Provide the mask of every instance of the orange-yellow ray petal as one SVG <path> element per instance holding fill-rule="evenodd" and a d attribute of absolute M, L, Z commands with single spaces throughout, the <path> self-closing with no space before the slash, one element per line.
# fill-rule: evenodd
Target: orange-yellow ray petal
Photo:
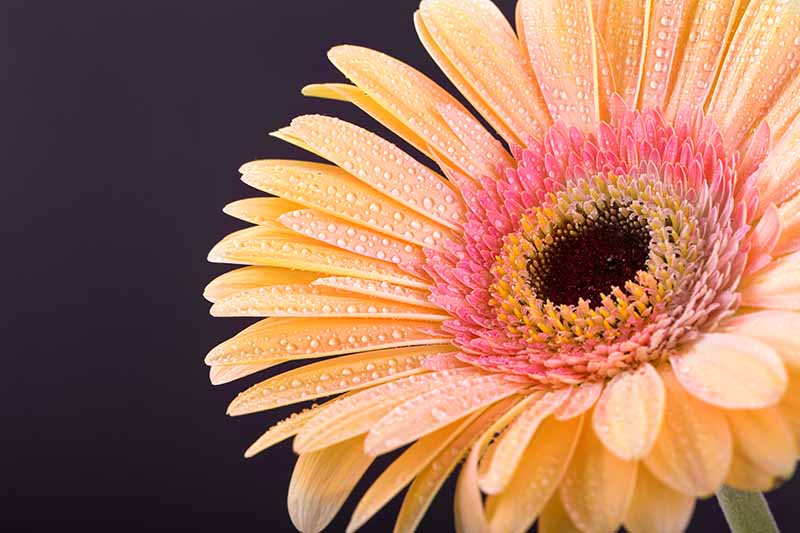
<path fill-rule="evenodd" d="M 427 277 L 422 268 L 425 262 L 425 257 L 421 247 L 383 233 L 313 209 L 303 209 L 289 212 L 280 216 L 278 221 L 300 234 L 361 255 L 390 262 L 420 277 Z M 433 236 L 430 243 L 433 244 Z"/>
<path fill-rule="evenodd" d="M 288 417 L 281 420 L 272 426 L 255 441 L 245 452 L 245 458 L 250 458 L 274 445 L 279 443 L 297 434 L 304 426 L 307 422 L 317 414 L 318 410 L 333 402 L 341 399 L 347 395 L 344 395 L 322 404 L 315 404 L 310 407 L 298 412 L 293 413 Z"/>
<path fill-rule="evenodd" d="M 779 354 L 787 365 L 796 369 L 800 369 L 800 329 L 800 313 L 775 310 L 765 310 L 737 316 L 724 323 L 724 331 L 747 336 L 760 340 L 769 345 Z"/>
<path fill-rule="evenodd" d="M 472 423 L 478 414 L 471 417 L 454 422 L 420 439 L 403 452 L 374 482 L 360 500 L 347 527 L 348 532 L 354 532 L 365 523 L 407 485 L 426 467 L 430 464 L 445 447 Z"/>
<path fill-rule="evenodd" d="M 502 492 L 509 483 L 522 460 L 528 446 L 544 419 L 551 415 L 564 401 L 570 392 L 569 388 L 565 387 L 560 390 L 549 392 L 532 392 L 533 399 L 528 406 L 510 425 L 499 438 L 498 442 L 493 448 L 492 456 L 487 468 L 482 472 L 479 480 L 481 489 L 488 494 L 496 494 Z"/>
<path fill-rule="evenodd" d="M 640 468 L 637 475 L 636 487 L 624 522 L 626 530 L 632 533 L 681 533 L 688 527 L 695 504 L 695 498 L 678 492 L 663 484 L 657 479 L 645 468 Z"/>
<path fill-rule="evenodd" d="M 519 398 L 512 397 L 500 401 L 482 411 L 476 419 L 445 448 L 414 480 L 405 496 L 394 527 L 394 533 L 413 533 L 439 489 L 473 444 L 491 425 L 505 414 Z"/>
<path fill-rule="evenodd" d="M 431 43 L 425 43 L 427 39 L 420 35 L 428 49 L 451 80 L 493 127 L 511 143 L 524 143 L 529 135 L 541 137 L 551 122 L 545 103 L 512 28 L 500 10 L 490 0 L 423 0 L 420 6 L 419 18 Z M 502 130 L 509 130 L 513 135 L 512 139 Z M 484 114 L 486 106 L 492 111 Z"/>
<path fill-rule="evenodd" d="M 274 285 L 245 290 L 217 301 L 211 308 L 211 315 L 220 317 L 236 316 L 265 317 L 269 316 L 292 317 L 353 317 L 396 318 L 437 321 L 445 320 L 449 315 L 434 311 L 429 307 L 420 307 L 342 291 L 322 286 L 290 284 L 292 285 Z"/>
<path fill-rule="evenodd" d="M 204 290 L 203 296 L 211 302 L 215 302 L 234 294 L 254 288 L 272 285 L 293 284 L 307 284 L 320 277 L 319 273 L 275 267 L 259 267 L 251 266 L 233 270 L 220 275 L 209 283 Z"/>
<path fill-rule="evenodd" d="M 337 318 L 323 318 L 312 320 L 301 318 L 266 318 L 247 330 L 212 349 L 206 357 L 206 362 L 209 366 L 224 365 L 234 365 L 326 357 L 332 355 L 403 346 L 446 344 L 450 340 L 445 337 L 437 337 L 431 332 L 433 323 L 424 321 L 385 319 Z"/>
<path fill-rule="evenodd" d="M 675 50 L 680 29 L 686 25 L 683 19 L 684 11 L 687 7 L 687 0 L 652 0 L 649 16 L 649 27 L 645 37 L 646 48 L 643 58 L 643 65 L 639 93 L 638 107 L 642 109 L 651 108 L 662 108 L 669 85 L 670 72 L 674 63 Z"/>
<path fill-rule="evenodd" d="M 520 17 L 531 62 L 549 110 L 554 119 L 560 119 L 586 132 L 593 131 L 600 118 L 598 77 L 597 40 L 589 0 L 520 0 Z"/>
<path fill-rule="evenodd" d="M 454 503 L 456 530 L 460 532 L 482 533 L 490 529 L 479 484 L 478 463 L 488 459 L 488 448 L 492 440 L 524 409 L 539 396 L 528 395 L 520 400 L 517 396 L 505 401 L 516 402 L 491 425 L 483 433 L 473 445 L 462 468 L 457 481 Z"/>
<path fill-rule="evenodd" d="M 446 227 L 399 203 L 335 166 L 325 164 L 286 160 L 260 160 L 247 163 L 241 167 L 243 181 L 254 188 L 283 197 L 299 204 L 360 224 L 365 225 L 415 244 L 421 245 L 441 239 L 435 235 L 451 235 Z"/>
<path fill-rule="evenodd" d="M 278 217 L 283 214 L 302 207 L 298 204 L 282 198 L 266 197 L 258 197 L 238 200 L 228 204 L 223 208 L 223 212 L 233 217 L 253 224 L 266 226 L 279 230 L 284 230 L 277 221 Z"/>
<path fill-rule="evenodd" d="M 735 409 L 750 409 L 766 407 L 777 403 L 785 391 L 788 379 L 782 360 L 775 350 L 763 342 L 744 336 L 725 333 L 707 333 L 685 348 L 684 352 L 669 358 L 678 380 L 689 393 L 704 401 L 721 407 Z"/>
<path fill-rule="evenodd" d="M 415 289 L 382 281 L 377 281 L 354 277 L 324 277 L 311 282 L 315 285 L 328 287 L 359 294 L 420 306 L 439 308 L 429 301 L 429 291 Z"/>
<path fill-rule="evenodd" d="M 478 121 L 471 117 L 461 104 L 433 81 L 415 69 L 389 56 L 370 49 L 356 46 L 337 46 L 329 51 L 328 56 L 332 63 L 352 81 L 420 138 L 424 144 L 433 147 L 442 158 L 468 175 L 473 175 L 477 172 L 493 172 L 493 166 L 496 162 L 504 160 L 507 155 L 500 145 L 493 143 L 483 149 L 493 149 L 497 152 L 485 158 L 483 153 L 471 151 L 442 118 L 438 108 L 454 107 L 470 120 L 469 128 L 474 129 L 483 128 Z"/>
<path fill-rule="evenodd" d="M 748 138 L 799 71 L 800 64 L 796 57 L 800 50 L 800 39 L 797 34 L 800 23 L 800 3 L 780 0 L 764 0 L 760 2 L 750 2 L 729 48 L 708 109 L 709 115 L 719 127 L 726 141 L 726 145 L 735 148 Z"/>
<path fill-rule="evenodd" d="M 652 450 L 644 460 L 644 464 L 661 481 L 679 492 L 698 497 L 705 497 L 718 490 L 726 476 L 733 453 L 733 443 L 728 422 L 721 410 L 698 400 L 689 394 L 680 384 L 669 367 L 664 367 L 660 372 L 667 394 L 664 417 L 659 435 Z"/>
<path fill-rule="evenodd" d="M 538 522 L 537 527 L 539 533 L 582 533 L 573 523 L 569 517 L 560 499 L 558 491 L 556 491 L 542 510 Z"/>
<path fill-rule="evenodd" d="M 566 400 L 554 413 L 554 417 L 558 420 L 566 420 L 580 415 L 593 407 L 604 388 L 604 383 L 601 381 L 586 382 L 576 386 L 571 389 L 570 395 Z"/>
<path fill-rule="evenodd" d="M 292 232 L 286 227 L 288 234 L 261 227 L 253 227 L 230 234 L 217 244 L 210 252 L 208 258 L 211 262 L 279 267 L 311 271 L 334 275 L 354 276 L 396 283 L 403 285 L 422 288 L 428 286 L 425 282 L 415 276 L 409 274 L 392 263 L 369 258 L 316 241 Z"/>
<path fill-rule="evenodd" d="M 759 190 L 760 206 L 764 208 L 772 203 L 779 206 L 800 192 L 800 161 L 797 155 L 800 150 L 800 116 L 793 120 L 782 138 L 773 145 L 756 171 L 757 180 L 756 184 Z"/>
<path fill-rule="evenodd" d="M 209 376 L 210 382 L 214 385 L 219 385 L 229 383 L 236 380 L 272 367 L 282 363 L 282 361 L 275 362 L 237 365 L 213 366 L 209 368 Z"/>
<path fill-rule="evenodd" d="M 788 421 L 783 415 L 778 406 L 755 410 L 732 410 L 726 412 L 734 439 L 737 452 L 760 469 L 779 479 L 789 479 L 794 471 L 798 453 L 797 445 L 792 428 Z"/>
<path fill-rule="evenodd" d="M 800 269 L 800 251 L 779 258 L 755 274 L 742 289 L 742 305 L 763 308 L 768 308 L 790 310 L 800 310 L 800 278 L 797 274 Z"/>
<path fill-rule="evenodd" d="M 296 438 L 294 444 L 295 451 L 302 453 L 322 448 L 338 441 L 367 432 L 387 413 L 409 398 L 422 394 L 431 389 L 454 383 L 459 383 L 472 376 L 478 375 L 477 370 L 470 368 L 459 369 L 413 375 L 362 390 L 338 402 L 333 403 L 310 420 Z"/>
<path fill-rule="evenodd" d="M 704 104 L 714 81 L 729 36 L 734 29 L 733 15 L 741 0 L 719 0 L 711 3 L 701 0 L 686 0 L 684 8 L 684 16 L 675 48 L 675 55 L 671 72 L 668 99 L 665 108 L 665 117 L 673 122 L 680 112 L 688 113 Z"/>
<path fill-rule="evenodd" d="M 548 501 L 556 491 L 566 471 L 578 441 L 583 423 L 583 417 L 577 417 L 561 422 L 549 417 L 541 424 L 527 447 L 519 464 L 504 491 L 488 497 L 486 505 L 492 531 L 503 532 L 523 532 L 529 529 Z"/>
<path fill-rule="evenodd" d="M 781 227 L 781 232 L 777 243 L 773 253 L 776 257 L 800 250 L 800 193 L 798 193 L 778 207 L 778 215 Z"/>
<path fill-rule="evenodd" d="M 606 0 L 602 9 L 607 14 L 603 21 L 601 36 L 605 44 L 617 91 L 629 107 L 633 108 L 637 105 L 639 88 L 642 80 L 644 65 L 644 58 L 647 52 L 652 4 L 652 0 L 633 2 L 625 0 Z"/>
<path fill-rule="evenodd" d="M 593 429 L 609 451 L 624 460 L 639 459 L 643 457 L 651 450 L 660 429 L 664 411 L 665 393 L 663 382 L 657 371 L 648 363 L 644 363 L 638 369 L 621 373 L 612 378 L 606 386 L 595 408 L 592 419 Z"/>
<path fill-rule="evenodd" d="M 336 118 L 319 115 L 307 115 L 293 119 L 290 126 L 280 130 L 281 134 L 301 141 L 312 148 L 314 152 L 334 163 L 366 184 L 382 192 L 398 202 L 415 211 L 454 229 L 458 228 L 463 219 L 464 207 L 458 194 L 446 180 L 420 163 L 391 143 L 364 129 Z"/>
<path fill-rule="evenodd" d="M 725 480 L 725 484 L 734 488 L 741 490 L 756 492 L 765 492 L 774 489 L 782 481 L 759 467 L 747 458 L 737 451 L 734 455 L 728 475 Z"/>
<path fill-rule="evenodd" d="M 229 412 L 233 414 L 265 410 L 374 385 L 422 371 L 422 363 L 427 356 L 449 350 L 449 347 L 433 346 L 395 348 L 358 353 L 334 358 L 307 365 L 279 374 L 253 386 L 238 395 L 229 406 Z"/>
<path fill-rule="evenodd" d="M 453 421 L 520 391 L 527 385 L 509 381 L 501 374 L 492 374 L 468 378 L 458 383 L 452 383 L 432 389 L 397 406 L 372 427 L 365 441 L 365 450 L 370 454 L 379 455 L 400 447 Z"/>
<path fill-rule="evenodd" d="M 356 437 L 321 450 L 301 455 L 296 463 L 290 483 L 287 500 L 290 518 L 297 529 L 306 533 L 314 533 L 322 531 L 330 522 L 342 506 L 360 478 L 374 459 L 363 452 L 363 437 Z"/>
<path fill-rule="evenodd" d="M 572 521 L 581 529 L 587 531 L 615 531 L 621 524 L 628 508 L 635 484 L 638 463 L 634 461 L 623 461 L 608 451 L 591 428 L 586 427 L 582 432 L 571 461 L 560 487 L 561 500 Z"/>

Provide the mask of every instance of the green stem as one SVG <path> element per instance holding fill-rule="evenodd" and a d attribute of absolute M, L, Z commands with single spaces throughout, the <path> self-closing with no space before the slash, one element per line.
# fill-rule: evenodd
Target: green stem
<path fill-rule="evenodd" d="M 725 486 L 716 495 L 732 533 L 778 533 L 779 530 L 770 510 L 767 502 L 762 493 L 743 491 Z"/>

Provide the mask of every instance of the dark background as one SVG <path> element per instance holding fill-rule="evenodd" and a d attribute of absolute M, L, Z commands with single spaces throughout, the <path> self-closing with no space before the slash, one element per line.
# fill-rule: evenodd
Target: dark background
<path fill-rule="evenodd" d="M 219 238 L 243 225 L 221 214 L 223 204 L 256 193 L 238 181 L 238 165 L 253 158 L 310 156 L 266 135 L 300 114 L 318 112 L 338 115 L 380 131 L 369 118 L 345 104 L 304 98 L 298 91 L 305 83 L 342 80 L 324 55 L 333 44 L 354 43 L 380 49 L 413 64 L 452 90 L 418 42 L 411 22 L 416 1 L 71 1 L 0 0 L 0 132 L 2 167 L 0 202 L 1 315 L 0 418 L 0 530 L 40 530 L 62 523 L 89 531 L 157 530 L 292 531 L 284 501 L 294 459 L 288 441 L 248 461 L 241 453 L 265 428 L 289 413 L 290 408 L 234 419 L 224 415 L 227 402 L 254 379 L 212 388 L 202 359 L 209 348 L 240 330 L 243 321 L 210 318 L 201 295 L 203 285 L 226 267 L 205 263 L 206 253 Z M 452 481 L 438 497 L 421 525 L 421 531 L 449 531 L 452 527 Z M 793 503 L 800 491 L 797 479 L 769 496 L 775 516 L 788 532 L 795 526 Z M 725 531 L 724 521 L 713 499 L 700 504 L 691 531 Z M 390 531 L 399 497 L 363 530 Z M 352 497 L 329 530 L 342 531 L 356 502 Z M 512 1 L 501 6 L 511 16 Z"/>

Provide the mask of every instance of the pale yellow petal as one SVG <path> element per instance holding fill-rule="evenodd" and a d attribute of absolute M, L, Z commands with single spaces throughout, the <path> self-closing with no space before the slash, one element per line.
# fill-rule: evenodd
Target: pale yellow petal
<path fill-rule="evenodd" d="M 797 274 L 800 269 L 800 252 L 796 252 L 789 255 L 778 258 L 769 265 L 755 274 L 742 289 L 742 305 L 765 308 L 792 310 L 800 310 L 800 278 Z"/>
<path fill-rule="evenodd" d="M 483 149 L 493 149 L 498 152 L 486 158 L 483 153 L 471 151 L 448 125 L 439 112 L 440 108 L 454 107 L 471 121 L 470 128 L 482 128 L 479 122 L 470 116 L 467 110 L 455 99 L 429 78 L 411 67 L 391 57 L 376 51 L 356 46 L 337 46 L 330 50 L 328 56 L 334 65 L 403 124 L 421 138 L 424 144 L 433 147 L 448 164 L 468 175 L 484 172 L 494 173 L 493 165 L 506 159 L 507 155 L 499 145 L 492 143 Z"/>
<path fill-rule="evenodd" d="M 458 194 L 446 180 L 408 155 L 393 144 L 362 128 L 336 118 L 318 115 L 308 115 L 294 118 L 289 126 L 280 130 L 282 136 L 298 139 L 312 148 L 314 152 L 337 165 L 366 184 L 383 193 L 412 210 L 453 229 L 457 229 L 463 220 L 464 207 Z"/>
<path fill-rule="evenodd" d="M 778 402 L 787 387 L 787 374 L 781 358 L 772 347 L 760 341 L 745 336 L 726 333 L 711 333 L 702 335 L 682 352 L 669 358 L 678 381 L 694 396 L 711 404 L 730 409 L 750 409 L 770 406 Z"/>
<path fill-rule="evenodd" d="M 437 312 L 429 307 L 421 307 L 342 291 L 318 285 L 292 285 L 274 285 L 249 289 L 218 300 L 211 308 L 211 316 L 224 317 L 238 316 L 243 317 L 346 317 L 393 318 L 419 320 L 442 321 L 450 317 L 441 311 Z"/>
<path fill-rule="evenodd" d="M 637 461 L 623 461 L 608 451 L 591 428 L 586 427 L 582 432 L 574 454 L 560 487 L 561 500 L 570 518 L 575 525 L 585 532 L 604 532 L 615 531 L 621 524 L 626 514 L 635 484 L 637 468 Z"/>
<path fill-rule="evenodd" d="M 523 532 L 528 530 L 554 493 L 563 477 L 578 441 L 583 423 L 583 416 L 560 422 L 550 417 L 542 422 L 529 444 L 510 481 L 503 492 L 489 497 L 486 504 L 490 519 L 491 530 L 499 532 Z"/>
<path fill-rule="evenodd" d="M 797 30 L 800 23 L 800 2 L 777 0 L 764 0 L 759 2 L 750 2 L 729 48 L 708 109 L 709 115 L 720 128 L 728 147 L 737 148 L 746 140 L 797 74 L 799 65 L 796 56 L 800 51 L 800 41 L 797 37 Z"/>
<path fill-rule="evenodd" d="M 411 275 L 392 263 L 369 258 L 319 242 L 292 232 L 287 228 L 288 233 L 276 232 L 268 228 L 260 227 L 253 227 L 233 233 L 218 243 L 210 252 L 208 258 L 211 262 L 279 267 L 319 272 L 332 275 L 361 277 L 419 288 L 428 287 L 427 283 L 415 276 Z"/>
<path fill-rule="evenodd" d="M 642 80 L 644 65 L 644 59 L 647 49 L 649 24 L 652 7 L 652 0 L 633 2 L 626 0 L 607 0 L 602 7 L 607 16 L 603 19 L 601 36 L 605 44 L 617 91 L 629 107 L 635 108 L 639 97 L 639 90 Z"/>
<path fill-rule="evenodd" d="M 502 400 L 482 411 L 478 417 L 461 433 L 414 479 L 405 496 L 394 527 L 394 533 L 414 533 L 419 523 L 434 497 L 444 482 L 476 440 L 496 421 L 500 418 L 519 400 L 515 397 Z"/>
<path fill-rule="evenodd" d="M 645 468 L 640 468 L 638 472 L 635 490 L 624 522 L 626 530 L 632 533 L 681 533 L 687 528 L 691 518 L 695 503 L 695 498 L 673 490 L 659 481 Z"/>
<path fill-rule="evenodd" d="M 720 64 L 724 56 L 724 48 L 730 34 L 735 28 L 733 21 L 736 8 L 741 0 L 719 0 L 712 2 L 700 0 L 686 0 L 684 8 L 684 22 L 681 26 L 675 50 L 667 105 L 665 107 L 665 117 L 670 121 L 674 121 L 680 111 L 687 115 L 697 108 L 703 106 L 712 87 Z"/>
<path fill-rule="evenodd" d="M 719 489 L 727 474 L 733 452 L 733 443 L 728 422 L 721 410 L 694 398 L 680 385 L 669 366 L 664 365 L 660 373 L 666 392 L 665 412 L 660 432 L 652 450 L 643 461 L 648 469 L 665 484 L 682 493 L 698 497 L 708 496 Z"/>
<path fill-rule="evenodd" d="M 274 267 L 258 267 L 253 266 L 236 269 L 222 274 L 209 283 L 204 290 L 203 296 L 211 302 L 215 302 L 233 294 L 254 288 L 272 285 L 295 284 L 307 284 L 320 277 L 320 273 Z"/>
<path fill-rule="evenodd" d="M 405 240 L 387 235 L 383 232 L 341 219 L 325 213 L 310 209 L 290 211 L 280 216 L 278 221 L 296 232 L 339 248 L 372 258 L 390 262 L 421 278 L 428 278 L 423 269 L 426 260 L 421 246 L 412 244 Z"/>
<path fill-rule="evenodd" d="M 407 485 L 442 452 L 444 448 L 475 420 L 476 415 L 454 422 L 430 434 L 423 437 L 413 444 L 386 468 L 370 487 L 360 500 L 347 527 L 348 533 L 357 530 Z"/>
<path fill-rule="evenodd" d="M 319 412 L 313 419 L 309 421 L 294 441 L 294 450 L 301 453 L 323 448 L 331 444 L 369 431 L 382 418 L 396 406 L 411 398 L 418 396 L 434 388 L 445 386 L 452 383 L 460 383 L 469 378 L 478 375 L 477 370 L 470 368 L 451 370 L 414 375 L 365 389 L 332 404 Z"/>
<path fill-rule="evenodd" d="M 596 405 L 592 419 L 593 429 L 606 447 L 618 457 L 624 460 L 639 459 L 645 456 L 651 450 L 660 429 L 664 411 L 665 393 L 663 382 L 655 369 L 649 363 L 644 363 L 638 369 L 621 373 L 610 380 Z"/>
<path fill-rule="evenodd" d="M 579 385 L 572 387 L 570 395 L 564 403 L 555 411 L 554 415 L 557 420 L 566 420 L 580 415 L 593 407 L 603 390 L 604 386 L 604 381 L 595 381 L 593 382 L 585 382 Z"/>
<path fill-rule="evenodd" d="M 406 303 L 438 309 L 436 305 L 429 301 L 430 292 L 424 290 L 411 288 L 382 281 L 377 281 L 354 277 L 325 277 L 314 280 L 311 284 L 321 286 L 330 287 L 358 294 Z"/>
<path fill-rule="evenodd" d="M 737 453 L 761 470 L 778 479 L 784 480 L 790 478 L 794 471 L 798 453 L 797 445 L 791 426 L 777 406 L 765 409 L 753 410 L 739 410 L 726 412 L 734 439 Z"/>
<path fill-rule="evenodd" d="M 507 380 L 503 374 L 492 374 L 468 378 L 461 382 L 451 383 L 423 393 L 397 406 L 373 426 L 365 442 L 366 452 L 377 455 L 391 451 L 466 415 L 520 391 L 525 385 Z"/>
<path fill-rule="evenodd" d="M 304 533 L 315 533 L 323 530 L 330 522 L 342 506 L 360 478 L 374 459 L 363 452 L 363 437 L 357 437 L 321 450 L 301 455 L 297 460 L 290 483 L 287 500 L 290 518 L 297 529 Z"/>
<path fill-rule="evenodd" d="M 277 220 L 280 215 L 301 208 L 299 204 L 281 198 L 267 197 L 257 197 L 238 200 L 228 204 L 223 208 L 223 212 L 231 216 L 250 223 L 260 225 L 266 226 L 271 228 L 285 230 Z"/>
<path fill-rule="evenodd" d="M 543 509 L 539 517 L 538 524 L 538 533 L 582 533 L 573 523 L 563 506 L 558 492 L 555 492 Z"/>
<path fill-rule="evenodd" d="M 278 407 L 375 385 L 425 370 L 421 363 L 430 355 L 450 351 L 451 347 L 441 346 L 421 346 L 396 348 L 358 353 L 334 358 L 302 366 L 270 378 L 249 388 L 237 396 L 229 406 L 229 413 L 234 414 L 267 410 Z"/>
<path fill-rule="evenodd" d="M 774 310 L 766 310 L 736 316 L 723 324 L 724 331 L 757 339 L 771 346 L 782 358 L 785 364 L 800 370 L 800 317 L 800 313 Z"/>
<path fill-rule="evenodd" d="M 496 130 L 509 142 L 524 146 L 529 136 L 542 137 L 550 123 L 550 118 L 540 91 L 511 26 L 497 7 L 488 0 L 422 0 L 417 21 L 417 30 L 427 49 L 455 85 Z"/>
<path fill-rule="evenodd" d="M 263 363 L 311 358 L 318 358 L 347 353 L 404 346 L 447 344 L 450 339 L 432 335 L 431 330 L 434 323 L 423 321 L 383 319 L 335 318 L 323 318 L 312 320 L 300 318 L 269 318 L 261 321 L 247 330 L 212 349 L 206 357 L 206 362 L 209 366 L 224 365 L 238 365 L 248 363 Z"/>
<path fill-rule="evenodd" d="M 593 131 L 600 118 L 598 75 L 597 41 L 590 3 L 586 0 L 520 0 L 519 14 L 531 62 L 549 110 L 554 119 L 559 119 L 586 132 Z"/>
<path fill-rule="evenodd" d="M 286 160 L 258 160 L 243 165 L 240 170 L 244 182 L 255 188 L 358 224 L 365 225 L 415 244 L 428 246 L 452 234 L 446 227 L 411 209 L 391 199 L 385 194 L 362 182 L 347 172 L 335 166 L 325 164 Z M 456 202 L 455 194 L 450 201 Z"/>
<path fill-rule="evenodd" d="M 511 424 L 503 433 L 494 447 L 492 456 L 487 469 L 483 471 L 480 480 L 480 487 L 486 494 L 496 494 L 503 491 L 512 478 L 528 448 L 528 444 L 534 436 L 543 420 L 552 414 L 554 410 L 562 404 L 570 392 L 569 388 L 565 387 L 560 390 L 552 392 L 532 392 L 533 399 L 528 406 Z"/>

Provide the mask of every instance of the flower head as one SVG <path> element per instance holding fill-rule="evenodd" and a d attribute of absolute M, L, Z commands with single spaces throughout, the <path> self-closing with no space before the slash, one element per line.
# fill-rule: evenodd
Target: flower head
<path fill-rule="evenodd" d="M 370 131 L 328 116 L 301 116 L 273 134 L 333 163 L 259 160 L 242 166 L 243 181 L 271 196 L 230 203 L 226 212 L 256 225 L 224 238 L 211 252 L 210 260 L 250 265 L 219 277 L 205 289 L 215 315 L 266 317 L 208 353 L 212 383 L 227 382 L 292 360 L 322 359 L 269 378 L 238 395 L 228 410 L 234 416 L 331 396 L 270 428 L 247 452 L 248 457 L 292 436 L 299 457 L 289 489 L 289 513 L 299 530 L 316 532 L 327 526 L 376 456 L 408 446 L 362 496 L 349 525 L 354 531 L 408 485 L 395 531 L 414 530 L 439 487 L 465 456 L 456 491 L 455 520 L 459 531 L 525 531 L 538 519 L 539 531 L 611 531 L 623 524 L 631 531 L 680 531 L 687 526 L 696 498 L 710 495 L 724 484 L 748 490 L 767 490 L 793 474 L 800 435 L 800 312 L 800 95 L 800 3 L 775 0 L 746 2 L 521 0 L 517 8 L 517 34 L 489 0 L 423 0 L 414 22 L 424 46 L 471 105 L 503 140 L 496 139 L 465 107 L 419 71 L 379 52 L 353 46 L 334 47 L 328 57 L 354 84 L 311 84 L 304 94 L 353 102 L 436 163 L 436 171 Z"/>

